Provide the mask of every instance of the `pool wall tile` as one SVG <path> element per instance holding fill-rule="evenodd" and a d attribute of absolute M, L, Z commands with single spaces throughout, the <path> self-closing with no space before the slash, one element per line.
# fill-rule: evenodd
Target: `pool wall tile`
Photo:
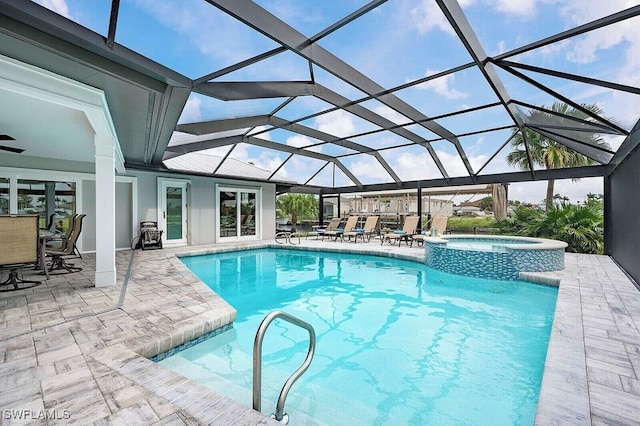
<path fill-rule="evenodd" d="M 449 273 L 484 278 L 502 280 L 514 280 L 519 278 L 521 272 L 538 272 L 555 271 L 564 269 L 564 249 L 513 249 L 506 247 L 496 251 L 453 248 L 448 247 L 446 243 L 425 241 L 424 245 L 426 266 Z"/>

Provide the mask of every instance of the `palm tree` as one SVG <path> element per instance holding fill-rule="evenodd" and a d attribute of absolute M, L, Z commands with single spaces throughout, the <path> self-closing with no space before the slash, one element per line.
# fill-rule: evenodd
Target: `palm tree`
<path fill-rule="evenodd" d="M 313 195 L 297 194 L 285 194 L 278 197 L 276 201 L 278 209 L 283 213 L 291 216 L 292 231 L 295 232 L 298 218 L 313 218 L 318 216 L 318 202 Z"/>
<path fill-rule="evenodd" d="M 533 163 L 548 169 L 552 169 L 585 166 L 596 164 L 594 160 L 572 150 L 564 145 L 533 130 L 526 128 L 524 131 L 526 135 L 527 145 Z M 507 164 L 517 166 L 522 170 L 530 171 L 530 167 L 525 146 L 525 139 L 519 130 L 509 143 L 513 150 L 506 156 Z M 562 102 L 554 102 L 550 110 L 568 116 L 572 116 L 587 122 L 596 122 L 589 115 Z M 610 147 L 601 136 L 595 133 L 571 130 L 569 136 L 587 143 L 609 149 Z M 536 123 L 561 124 L 562 119 L 557 116 L 547 112 L 536 110 L 530 110 L 530 119 Z M 552 207 L 554 195 L 554 179 L 549 179 L 547 184 L 546 199 L 547 210 Z M 602 115 L 603 111 L 595 104 L 581 106 L 595 114 Z M 564 130 L 562 134 L 568 134 Z"/>

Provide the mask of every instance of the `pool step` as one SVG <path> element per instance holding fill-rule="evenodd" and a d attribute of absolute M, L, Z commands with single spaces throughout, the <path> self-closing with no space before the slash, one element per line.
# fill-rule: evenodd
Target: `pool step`
<path fill-rule="evenodd" d="M 212 343 L 207 354 L 199 356 L 196 362 L 180 356 L 167 357 L 159 364 L 201 384 L 244 405 L 252 406 L 252 356 L 242 351 L 232 335 L 214 337 L 218 342 Z M 301 425 L 346 424 L 358 426 L 374 424 L 375 419 L 367 419 L 359 414 L 368 412 L 369 408 L 358 409 L 361 403 L 337 394 L 328 389 L 305 381 L 304 375 L 293 387 L 287 399 L 285 410 L 289 415 L 292 424 Z M 268 414 L 275 410 L 278 395 L 285 380 L 291 372 L 284 372 L 277 367 L 265 364 L 263 368 L 262 412 Z M 333 423 L 320 422 L 312 413 L 321 413 L 324 418 L 336 419 Z M 283 379 L 273 380 L 274 376 Z"/>

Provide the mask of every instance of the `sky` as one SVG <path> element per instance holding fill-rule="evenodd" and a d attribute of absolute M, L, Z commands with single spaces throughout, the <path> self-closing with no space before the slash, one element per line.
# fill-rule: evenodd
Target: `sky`
<path fill-rule="evenodd" d="M 470 56 L 433 0 L 390 0 L 374 10 L 322 39 L 319 44 L 387 89 L 472 61 Z M 200 77 L 276 47 L 276 43 L 223 14 L 201 0 L 122 0 L 115 41 L 191 78 Z M 616 0 L 458 0 L 487 55 L 496 55 L 636 5 L 640 1 Z M 640 18 L 635 18 L 516 56 L 509 60 L 640 87 Z M 430 117 L 497 101 L 495 95 L 475 67 L 394 92 L 397 96 Z M 368 2 L 364 0 L 258 0 L 258 4 L 309 38 Z M 596 104 L 621 127 L 629 131 L 640 117 L 640 104 L 634 95 L 524 71 L 558 92 L 581 103 Z M 375 148 L 393 147 L 407 141 L 396 135 L 357 135 L 377 128 L 349 112 L 337 111 L 305 120 L 301 124 Z M 184 110 L 180 123 L 269 113 L 284 100 L 223 102 L 193 93 Z M 518 171 L 506 163 L 507 147 L 493 155 L 512 133 L 509 129 L 459 138 L 474 170 L 489 174 Z M 219 81 L 252 80 L 310 80 L 309 63 L 289 51 L 223 77 Z M 36 2 L 103 35 L 107 32 L 110 0 L 40 0 Z M 403 180 L 441 178 L 427 151 L 419 147 L 385 149 L 379 152 Z M 441 119 L 437 122 L 458 135 L 486 128 L 513 124 L 502 108 L 496 107 L 459 117 Z M 296 155 L 277 172 L 293 180 L 327 185 L 333 180 L 329 168 L 313 177 L 323 162 Z M 343 164 L 365 184 L 388 182 L 392 179 L 371 156 L 365 154 L 342 157 Z M 535 105 L 552 105 L 554 98 L 503 71 L 496 70 L 511 98 Z M 274 150 L 262 150 L 240 143 L 230 156 L 271 171 L 278 168 L 288 155 Z M 556 192 L 574 201 L 584 201 L 587 193 L 603 193 L 602 178 L 556 181 Z M 314 97 L 299 97 L 276 114 L 283 119 L 295 119 L 332 106 Z M 546 182 L 510 184 L 508 198 L 537 204 L 545 198 Z M 451 177 L 468 175 L 458 154 L 450 142 L 443 141 L 432 144 Z M 313 77 L 317 82 L 348 98 L 359 99 L 366 95 L 316 66 Z M 299 148 L 319 142 L 284 130 L 254 129 L 258 137 Z M 380 102 L 369 100 L 361 104 L 397 124 L 408 122 L 405 117 Z M 309 149 L 331 155 L 352 153 L 347 148 L 324 144 Z M 616 150 L 624 137 L 602 136 Z M 334 179 L 337 186 L 349 184 L 349 179 L 339 171 Z M 409 129 L 428 139 L 436 136 L 425 128 Z M 223 156 L 229 148 L 224 147 L 210 153 Z"/>

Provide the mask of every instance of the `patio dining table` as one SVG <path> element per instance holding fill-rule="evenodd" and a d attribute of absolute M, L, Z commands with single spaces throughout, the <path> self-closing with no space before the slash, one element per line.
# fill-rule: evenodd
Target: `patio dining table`
<path fill-rule="evenodd" d="M 39 229 L 38 236 L 39 243 L 38 246 L 38 261 L 37 268 L 42 270 L 45 275 L 47 280 L 49 279 L 49 275 L 48 270 L 46 263 L 46 243 L 50 241 L 62 239 L 60 234 L 50 231 L 46 229 Z"/>

